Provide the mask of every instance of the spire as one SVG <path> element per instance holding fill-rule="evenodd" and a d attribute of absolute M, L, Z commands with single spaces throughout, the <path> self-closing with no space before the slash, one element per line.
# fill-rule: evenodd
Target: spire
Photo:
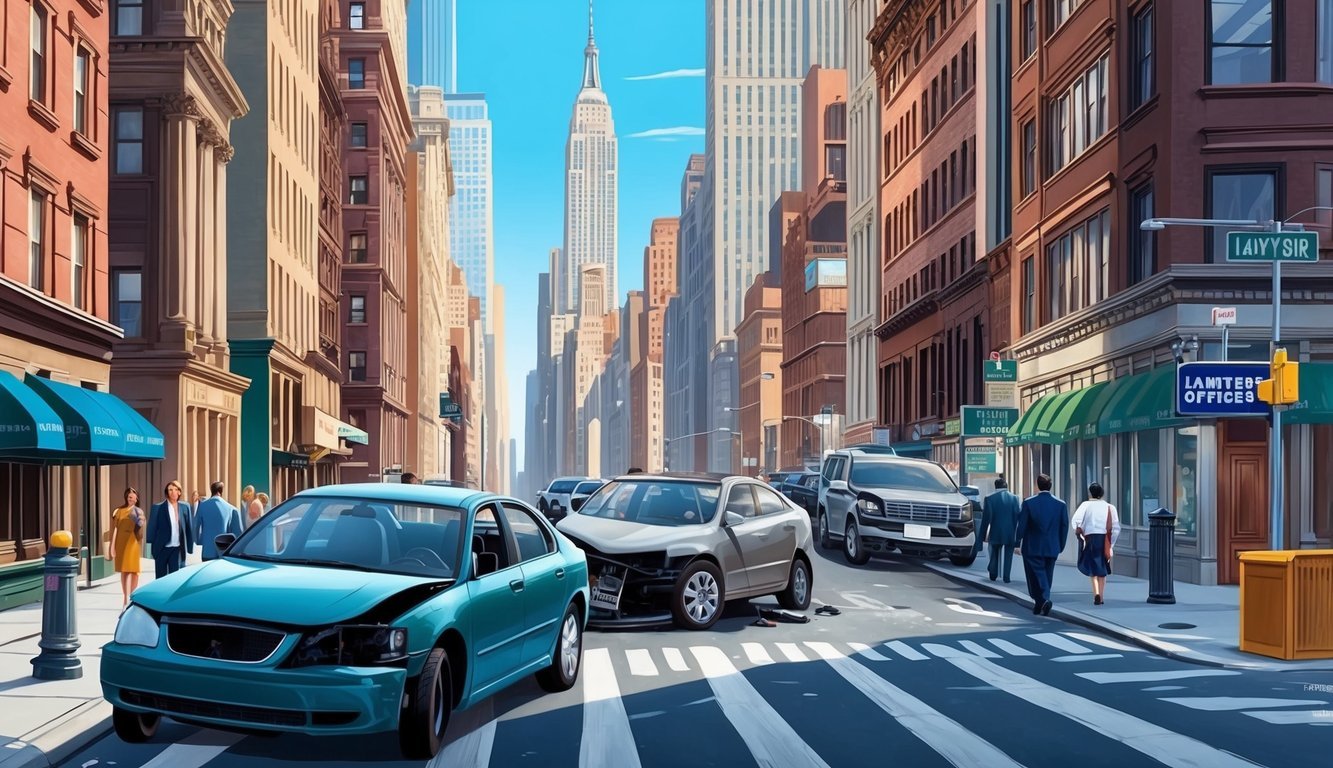
<path fill-rule="evenodd" d="M 585 49 L 585 63 L 582 88 L 600 90 L 600 76 L 598 62 L 598 51 L 594 38 L 593 13 L 593 0 L 589 0 L 588 23 L 588 40 Z"/>

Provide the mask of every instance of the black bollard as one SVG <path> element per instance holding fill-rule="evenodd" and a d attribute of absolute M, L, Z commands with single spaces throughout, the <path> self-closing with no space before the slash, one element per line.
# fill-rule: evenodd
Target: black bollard
<path fill-rule="evenodd" d="M 1174 594 L 1174 537 L 1176 516 L 1163 507 L 1148 515 L 1150 523 L 1149 558 L 1149 595 L 1146 602 L 1158 604 L 1174 604 L 1176 600 Z"/>
<path fill-rule="evenodd" d="M 76 583 L 80 567 L 79 559 L 70 555 L 72 536 L 68 531 L 57 531 L 51 536 L 49 549 L 44 558 L 44 596 L 39 657 L 32 659 L 33 677 L 45 680 L 81 679 L 83 672 L 77 652 L 81 645 L 78 638 L 75 607 Z"/>

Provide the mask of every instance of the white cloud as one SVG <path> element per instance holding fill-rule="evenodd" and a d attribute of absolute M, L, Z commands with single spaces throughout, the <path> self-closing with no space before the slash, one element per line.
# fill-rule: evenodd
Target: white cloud
<path fill-rule="evenodd" d="M 627 77 L 626 80 L 634 81 L 683 78 L 704 77 L 706 70 L 702 68 L 697 69 L 679 69 L 645 75 Z"/>
<path fill-rule="evenodd" d="M 678 127 L 656 128 L 630 134 L 628 138 L 648 138 L 662 140 L 673 140 L 678 137 L 704 136 L 705 132 L 704 128 L 688 126 L 676 126 Z"/>

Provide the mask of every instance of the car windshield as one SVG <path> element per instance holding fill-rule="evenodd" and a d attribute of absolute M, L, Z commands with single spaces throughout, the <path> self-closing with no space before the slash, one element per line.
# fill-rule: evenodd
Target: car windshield
<path fill-rule="evenodd" d="M 576 486 L 576 481 L 570 480 L 556 481 L 552 483 L 548 490 L 549 493 L 558 494 L 567 494 L 572 492 Z"/>
<path fill-rule="evenodd" d="M 937 465 L 927 463 L 881 462 L 861 460 L 854 464 L 851 473 L 851 484 L 855 486 L 901 489 L 937 493 L 955 493 L 959 490 L 947 473 Z"/>
<path fill-rule="evenodd" d="M 580 483 L 574 491 L 575 494 L 591 494 L 598 490 L 603 484 L 599 482 L 587 482 L 583 483 Z"/>
<path fill-rule="evenodd" d="M 608 483 L 600 492 L 590 498 L 580 511 L 581 515 L 629 521 L 658 526 L 682 526 L 703 524 L 711 521 L 716 514 L 721 486 L 715 483 L 669 480 L 622 480 Z"/>
<path fill-rule="evenodd" d="M 270 562 L 333 567 L 436 578 L 456 578 L 460 556 L 460 536 L 465 516 L 464 509 L 407 502 L 346 498 L 297 496 L 274 509 L 242 534 L 239 540 L 227 551 L 227 557 Z"/>

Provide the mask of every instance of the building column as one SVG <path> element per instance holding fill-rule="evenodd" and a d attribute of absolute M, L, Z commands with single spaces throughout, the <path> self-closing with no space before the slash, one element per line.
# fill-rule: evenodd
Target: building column
<path fill-rule="evenodd" d="M 196 245 L 192 237 L 194 208 L 193 201 L 195 171 L 194 160 L 200 111 L 192 96 L 173 94 L 162 99 L 163 132 L 161 217 L 162 229 L 161 267 L 158 284 L 164 322 L 163 335 L 166 340 L 184 341 L 184 331 L 192 326 L 191 300 L 187 299 L 190 277 L 194 274 L 192 251 Z"/>
<path fill-rule="evenodd" d="M 197 300 L 197 315 L 201 340 L 210 346 L 223 335 L 215 324 L 214 308 L 218 298 L 212 287 L 214 276 L 219 272 L 214 241 L 214 232 L 217 227 L 217 220 L 213 212 L 215 161 L 215 129 L 206 120 L 202 127 L 197 148 L 198 180 L 192 196 L 195 202 L 197 227 L 195 238 L 198 257 L 194 260 L 195 274 L 190 286 Z"/>
<path fill-rule="evenodd" d="M 228 337 L 227 326 L 227 298 L 228 292 L 226 256 L 227 252 L 227 167 L 234 155 L 234 147 L 224 139 L 214 152 L 213 184 L 211 192 L 211 198 L 214 222 L 219 222 L 213 226 L 212 239 L 214 273 L 212 319 L 219 345 L 226 345 Z"/>

